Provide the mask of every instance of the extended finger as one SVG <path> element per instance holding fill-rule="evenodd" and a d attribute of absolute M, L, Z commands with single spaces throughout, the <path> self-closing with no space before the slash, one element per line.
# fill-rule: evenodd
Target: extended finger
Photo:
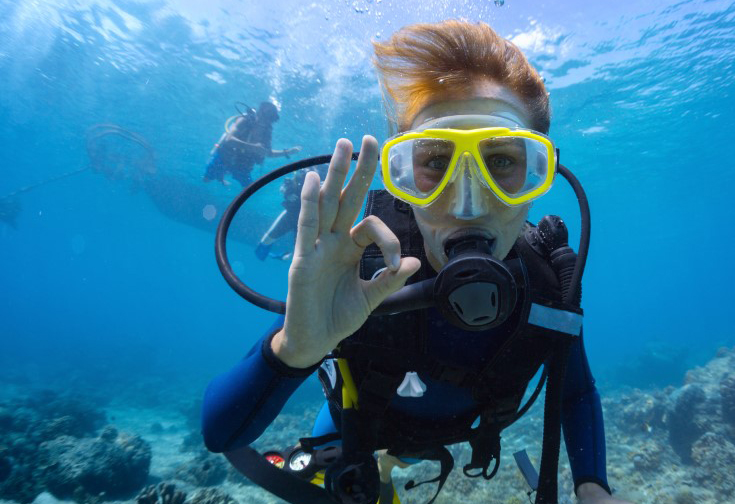
<path fill-rule="evenodd" d="M 338 209 L 341 192 L 350 166 L 352 151 L 352 145 L 349 140 L 342 138 L 337 143 L 330 164 L 324 184 L 320 192 L 319 225 L 319 229 L 321 233 L 329 232 L 332 228 Z"/>
<path fill-rule="evenodd" d="M 379 152 L 377 140 L 369 134 L 363 137 L 360 153 L 355 171 L 342 193 L 339 204 L 338 212 L 332 228 L 336 230 L 350 228 L 354 223 L 357 218 L 366 194 L 372 182 L 376 167 Z"/>
<path fill-rule="evenodd" d="M 295 255 L 304 256 L 313 251 L 319 232 L 319 177 L 317 173 L 313 172 L 308 172 L 305 178 L 301 194 L 301 207 L 298 220 L 295 248 Z"/>
<path fill-rule="evenodd" d="M 350 232 L 353 240 L 359 247 L 364 248 L 373 243 L 379 247 L 383 255 L 386 266 L 393 271 L 398 270 L 400 263 L 400 254 L 401 250 L 398 238 L 382 220 L 374 216 L 368 216 L 354 227 Z"/>

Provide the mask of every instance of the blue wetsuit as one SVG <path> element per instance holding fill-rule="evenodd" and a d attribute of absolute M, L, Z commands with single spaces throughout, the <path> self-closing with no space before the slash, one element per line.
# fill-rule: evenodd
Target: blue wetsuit
<path fill-rule="evenodd" d="M 284 323 L 281 316 L 266 334 L 234 368 L 212 380 L 205 393 L 202 420 L 204 440 L 209 450 L 216 452 L 229 451 L 251 443 L 258 438 L 278 414 L 291 395 L 314 369 L 301 370 L 288 367 L 275 356 L 270 348 L 270 336 Z M 564 390 L 562 422 L 567 449 L 576 489 L 582 483 L 595 482 L 607 489 L 604 429 L 600 399 L 591 374 L 581 338 L 571 348 Z M 475 366 L 482 366 L 498 349 L 503 342 L 481 333 L 463 331 L 450 325 L 434 310 L 430 310 L 429 317 L 430 323 L 428 353 Z M 450 422 L 455 414 L 469 411 L 475 404 L 469 391 L 419 375 L 427 386 L 426 392 L 419 398 L 394 396 L 390 407 L 416 418 Z M 325 402 L 317 418 L 312 435 L 316 436 L 336 431 L 335 425 Z M 442 334 L 432 339 L 431 334 Z"/>

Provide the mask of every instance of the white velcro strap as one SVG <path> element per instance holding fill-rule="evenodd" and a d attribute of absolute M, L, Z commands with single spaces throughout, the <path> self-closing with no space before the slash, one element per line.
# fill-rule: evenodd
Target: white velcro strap
<path fill-rule="evenodd" d="M 580 336 L 583 320 L 583 316 L 574 312 L 552 308 L 538 304 L 532 303 L 528 320 L 529 324 L 564 333 L 576 336 Z"/>

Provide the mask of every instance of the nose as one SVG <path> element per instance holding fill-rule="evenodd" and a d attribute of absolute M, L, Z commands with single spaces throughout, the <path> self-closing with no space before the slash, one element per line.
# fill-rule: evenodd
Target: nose
<path fill-rule="evenodd" d="M 459 158 L 452 184 L 453 193 L 452 195 L 453 199 L 450 208 L 451 215 L 460 220 L 471 220 L 486 215 L 489 211 L 489 207 L 487 199 L 487 194 L 488 190 L 484 188 L 480 178 L 479 168 L 476 163 L 474 157 L 468 152 L 464 152 Z"/>

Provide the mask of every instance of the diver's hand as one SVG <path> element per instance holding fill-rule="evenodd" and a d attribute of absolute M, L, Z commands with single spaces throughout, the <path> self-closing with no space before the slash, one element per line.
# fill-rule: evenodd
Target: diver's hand
<path fill-rule="evenodd" d="M 404 285 L 407 278 L 419 269 L 421 263 L 415 258 L 400 258 L 400 243 L 394 233 L 378 217 L 368 217 L 353 227 L 374 174 L 378 157 L 378 142 L 371 136 L 364 136 L 355 172 L 346 187 L 342 190 L 350 165 L 352 146 L 348 140 L 340 139 L 337 143 L 324 184 L 320 189 L 318 173 L 310 171 L 306 176 L 301 194 L 301 204 L 293 262 L 290 267 L 284 328 L 273 337 L 272 350 L 283 362 L 292 367 L 305 368 L 319 361 L 341 341 L 359 328 L 375 308 L 389 295 Z M 382 251 L 388 269 L 373 280 L 365 281 L 359 277 L 359 264 L 364 248 L 375 242 Z"/>
<path fill-rule="evenodd" d="M 618 499 L 610 495 L 600 486 L 594 483 L 583 483 L 577 490 L 578 504 L 633 504 L 628 501 Z"/>

